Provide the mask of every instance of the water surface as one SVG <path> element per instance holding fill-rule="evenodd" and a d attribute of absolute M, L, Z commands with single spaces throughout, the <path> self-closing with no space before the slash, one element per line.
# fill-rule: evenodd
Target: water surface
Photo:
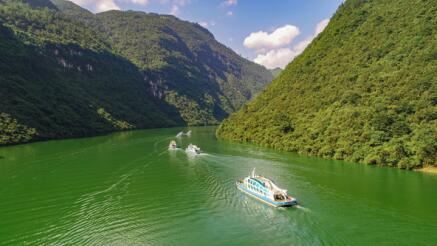
<path fill-rule="evenodd" d="M 318 159 L 246 145 L 215 140 L 213 127 L 192 128 L 193 137 L 180 139 L 177 143 L 184 147 L 191 142 L 198 145 L 206 154 L 193 158 L 186 155 L 184 151 L 168 152 L 167 144 L 182 128 L 148 130 L 119 133 L 103 137 L 45 142 L 0 148 L 0 240 L 0 244 L 39 245 L 375 245 L 435 245 L 437 241 L 437 175 L 383 168 Z M 234 186 L 235 180 L 248 175 L 253 167 L 257 168 L 257 172 L 273 179 L 301 202 L 301 206 L 288 209 L 272 208 L 240 193 Z"/>

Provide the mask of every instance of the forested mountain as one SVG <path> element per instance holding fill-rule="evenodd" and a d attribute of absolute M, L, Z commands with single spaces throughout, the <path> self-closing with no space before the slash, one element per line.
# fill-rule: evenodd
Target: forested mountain
<path fill-rule="evenodd" d="M 197 124 L 207 124 L 216 123 L 238 108 L 254 94 L 258 92 L 271 78 L 269 71 L 242 58 L 217 42 L 207 30 L 197 25 L 179 20 L 174 17 L 134 12 L 113 11 L 95 15 L 70 2 L 58 0 L 52 2 L 48 0 L 0 0 L 0 99 L 0 144 L 10 144 L 43 139 L 89 136 L 117 130 Z M 189 40 L 192 31 L 196 36 Z M 142 22 L 135 27 L 135 20 Z"/>
<path fill-rule="evenodd" d="M 407 169 L 430 165 L 437 165 L 437 7 L 436 1 L 416 0 L 348 0 L 338 8 L 327 27 L 309 46 L 302 54 L 289 64 L 276 80 L 261 94 L 224 122 L 216 132 L 219 137 L 227 139 L 252 142 L 273 148 L 334 159 L 398 167 Z"/>
<path fill-rule="evenodd" d="M 97 32 L 103 35 L 110 44 L 114 51 L 133 62 L 144 73 L 144 79 L 153 90 L 156 97 L 161 98 L 178 109 L 183 119 L 190 124 L 217 124 L 230 113 L 240 108 L 245 102 L 262 89 L 273 78 L 268 70 L 241 57 L 231 50 L 216 41 L 211 33 L 200 25 L 180 20 L 173 16 L 167 15 L 149 14 L 133 11 L 109 11 L 95 15 L 71 3 L 60 0 L 54 0 L 54 2 L 63 13 L 94 28 Z"/>

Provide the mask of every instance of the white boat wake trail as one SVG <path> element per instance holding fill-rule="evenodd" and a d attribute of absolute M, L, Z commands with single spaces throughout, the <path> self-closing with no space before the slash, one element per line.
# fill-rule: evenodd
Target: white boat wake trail
<path fill-rule="evenodd" d="M 305 212 L 310 212 L 312 211 L 308 208 L 304 207 L 300 205 L 299 205 L 294 206 L 298 209 L 299 209 Z"/>

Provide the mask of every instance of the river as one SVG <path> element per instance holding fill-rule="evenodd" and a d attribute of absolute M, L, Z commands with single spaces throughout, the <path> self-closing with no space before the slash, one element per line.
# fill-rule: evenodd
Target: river
<path fill-rule="evenodd" d="M 192 158 L 181 151 L 168 152 L 167 145 L 182 128 L 156 129 L 117 133 L 100 137 L 43 142 L 0 148 L 0 245 L 43 245 L 376 245 L 437 245 L 437 175 L 306 157 L 245 144 L 239 144 L 216 140 L 213 127 L 194 127 L 192 137 L 184 137 L 177 143 L 185 148 L 189 143 L 197 144 L 206 154 Z M 236 179 L 247 176 L 255 166 L 258 173 L 275 180 L 277 184 L 299 200 L 299 206 L 286 209 L 271 207 L 249 197 L 237 190 L 234 183 Z"/>

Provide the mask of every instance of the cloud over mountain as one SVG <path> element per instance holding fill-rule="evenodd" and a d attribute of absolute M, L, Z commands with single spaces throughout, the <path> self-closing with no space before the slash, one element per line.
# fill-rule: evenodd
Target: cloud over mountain
<path fill-rule="evenodd" d="M 317 24 L 313 35 L 307 37 L 301 41 L 295 44 L 293 44 L 294 39 L 299 36 L 300 32 L 298 27 L 291 25 L 286 25 L 277 29 L 270 34 L 263 31 L 252 33 L 245 39 L 243 44 L 247 48 L 255 50 L 258 54 L 254 61 L 255 62 L 271 69 L 278 67 L 283 68 L 304 50 L 318 34 L 322 32 L 329 22 L 329 19 L 325 19 L 317 23 Z"/>
<path fill-rule="evenodd" d="M 270 49 L 282 47 L 291 43 L 292 43 L 293 39 L 299 35 L 300 31 L 298 27 L 291 25 L 285 25 L 285 26 L 278 28 L 271 33 L 269 33 L 262 31 L 252 33 L 247 37 L 245 38 L 244 42 L 244 46 L 250 49 L 254 49 L 261 52 L 265 50 Z"/>

